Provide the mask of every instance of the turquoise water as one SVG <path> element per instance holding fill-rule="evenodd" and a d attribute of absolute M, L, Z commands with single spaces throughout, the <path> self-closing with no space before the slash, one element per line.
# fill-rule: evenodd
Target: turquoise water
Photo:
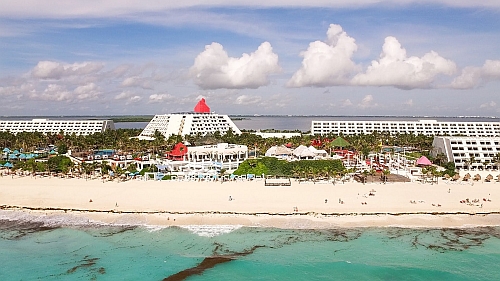
<path fill-rule="evenodd" d="M 141 227 L 113 226 L 47 226 L 40 222 L 0 219 L 0 280 L 500 280 L 500 270 L 496 269 L 500 261 L 500 228 L 444 229 L 361 228 L 355 229 L 307 230 L 289 230 L 266 228 L 194 227 L 190 229 L 175 227 L 156 229 Z M 207 257 L 225 257 L 225 261 L 192 275 L 188 269 L 196 268 Z M 172 279 L 181 272 L 187 272 L 187 279 Z"/>

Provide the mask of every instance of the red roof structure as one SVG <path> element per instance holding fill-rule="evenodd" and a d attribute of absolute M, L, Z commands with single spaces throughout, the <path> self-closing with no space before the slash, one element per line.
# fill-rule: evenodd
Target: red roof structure
<path fill-rule="evenodd" d="M 204 98 L 202 98 L 197 104 L 194 108 L 194 112 L 199 113 L 210 113 L 210 108 L 208 107 Z"/>
<path fill-rule="evenodd" d="M 167 153 L 167 158 L 171 159 L 172 160 L 183 160 L 184 155 L 186 155 L 188 151 L 188 150 L 187 146 L 180 142 L 178 143 L 177 143 L 171 151 Z"/>

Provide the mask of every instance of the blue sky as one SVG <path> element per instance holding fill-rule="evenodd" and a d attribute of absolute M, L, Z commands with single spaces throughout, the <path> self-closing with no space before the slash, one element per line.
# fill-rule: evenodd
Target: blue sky
<path fill-rule="evenodd" d="M 452 1 L 372 0 L 332 1 L 319 0 L 303 1 L 232 1 L 220 0 L 212 5 L 196 0 L 178 2 L 170 1 L 55 1 L 33 0 L 20 1 L 0 0 L 0 99 L 0 115 L 84 115 L 155 114 L 192 110 L 198 98 L 205 97 L 209 106 L 218 113 L 239 114 L 393 115 L 472 116 L 500 116 L 500 1 Z"/>

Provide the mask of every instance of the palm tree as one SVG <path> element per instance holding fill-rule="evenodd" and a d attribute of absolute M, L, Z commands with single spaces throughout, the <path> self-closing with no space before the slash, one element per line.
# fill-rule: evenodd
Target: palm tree
<path fill-rule="evenodd" d="M 363 178 L 363 184 L 367 183 L 366 182 L 367 177 L 369 173 L 367 170 L 364 170 L 362 173 L 364 177 Z"/>
<path fill-rule="evenodd" d="M 383 180 L 384 184 L 386 183 L 388 179 L 388 175 L 390 175 L 390 170 L 388 169 L 384 169 L 383 172 Z"/>

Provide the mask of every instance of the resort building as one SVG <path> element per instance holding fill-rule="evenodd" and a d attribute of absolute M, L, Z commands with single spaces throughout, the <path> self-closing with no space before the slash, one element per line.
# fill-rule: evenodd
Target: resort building
<path fill-rule="evenodd" d="M 22 132 L 40 132 L 45 134 L 49 133 L 56 134 L 62 132 L 65 134 L 88 135 L 96 133 L 101 133 L 110 130 L 116 129 L 112 120 L 60 120 L 38 119 L 33 119 L 31 120 L 0 120 L 0 131 L 8 131 L 14 134 Z"/>
<path fill-rule="evenodd" d="M 456 136 L 448 137 L 435 137 L 433 143 L 434 148 L 432 154 L 435 156 L 442 153 L 446 156 L 448 162 L 454 162 L 457 169 L 497 169 L 500 159 L 496 159 L 500 153 L 500 137 L 460 137 Z"/>
<path fill-rule="evenodd" d="M 394 121 L 338 121 L 312 121 L 311 130 L 311 134 L 316 135 L 325 135 L 329 134 L 340 135 L 372 134 L 374 131 L 383 132 L 388 132 L 392 134 L 401 133 L 429 135 L 460 135 L 472 137 L 491 137 L 500 136 L 500 122 L 448 122 L 433 120 Z"/>
<path fill-rule="evenodd" d="M 161 164 L 159 169 L 167 171 L 173 172 L 177 175 L 197 174 L 202 173 L 209 172 L 218 174 L 221 169 L 232 170 L 237 169 L 240 164 L 248 158 L 248 147 L 244 145 L 231 144 L 225 143 L 219 143 L 215 145 L 195 146 L 187 146 L 182 143 L 178 143 L 171 151 L 166 153 L 166 159 L 161 160 Z"/>
<path fill-rule="evenodd" d="M 211 163 L 215 166 L 220 169 L 232 170 L 237 169 L 240 164 L 248 158 L 248 147 L 244 145 L 231 144 L 225 143 L 220 143 L 216 145 L 211 145 L 188 147 L 188 150 L 186 154 L 186 160 L 193 164 Z"/>
<path fill-rule="evenodd" d="M 167 138 L 173 135 L 195 135 L 199 134 L 203 135 L 216 132 L 225 133 L 230 129 L 236 134 L 241 134 L 241 132 L 227 115 L 222 115 L 211 112 L 209 107 L 205 104 L 205 99 L 201 99 L 195 107 L 194 112 L 182 113 L 176 113 L 160 115 L 155 115 L 153 119 L 148 124 L 139 136 L 139 139 L 152 139 L 155 132 L 157 130 Z"/>

